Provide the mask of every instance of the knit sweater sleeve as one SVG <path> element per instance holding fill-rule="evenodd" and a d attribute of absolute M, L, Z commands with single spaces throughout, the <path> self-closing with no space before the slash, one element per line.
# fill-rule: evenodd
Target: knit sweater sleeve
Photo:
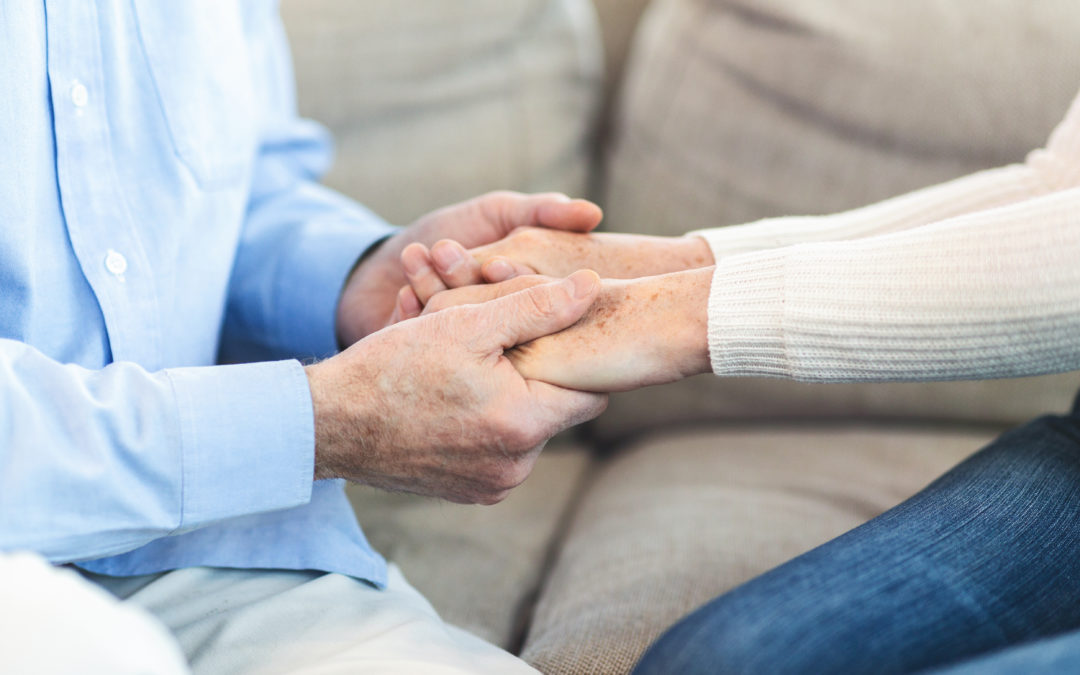
<path fill-rule="evenodd" d="M 821 382 L 980 379 L 1034 375 L 1080 369 L 1080 187 L 896 232 L 838 242 L 814 242 L 718 258 L 710 290 L 708 335 L 711 363 L 717 375 L 763 375 Z"/>
<path fill-rule="evenodd" d="M 1053 132 L 1045 148 L 1031 152 L 1025 162 L 981 172 L 848 212 L 827 216 L 773 218 L 745 225 L 715 228 L 690 232 L 687 236 L 699 236 L 706 240 L 717 260 L 736 254 L 810 242 L 850 240 L 906 230 L 966 214 L 1011 204 L 1080 185 L 1080 96 L 1073 103 L 1063 122 Z"/>

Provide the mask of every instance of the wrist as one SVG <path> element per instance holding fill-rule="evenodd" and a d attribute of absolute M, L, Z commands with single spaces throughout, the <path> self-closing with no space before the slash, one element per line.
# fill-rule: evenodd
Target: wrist
<path fill-rule="evenodd" d="M 332 395 L 333 386 L 327 361 L 304 367 L 308 380 L 312 401 L 315 437 L 314 480 L 344 477 L 340 459 L 342 453 L 341 442 L 346 435 L 343 430 L 341 421 L 343 417 L 337 410 L 336 402 L 339 398 Z"/>
<path fill-rule="evenodd" d="M 706 240 L 698 236 L 689 235 L 672 238 L 676 258 L 682 262 L 684 270 L 697 269 L 708 267 L 715 265 L 715 259 L 711 248 Z"/>
<path fill-rule="evenodd" d="M 635 276 L 650 276 L 670 274 L 714 265 L 711 249 L 705 241 L 698 237 L 672 237 L 641 235 L 616 235 L 628 238 L 632 258 L 641 262 L 641 267 L 635 270 Z"/>
<path fill-rule="evenodd" d="M 651 304 L 641 315 L 652 317 L 653 324 L 649 331 L 657 337 L 656 343 L 664 349 L 661 359 L 665 370 L 672 374 L 672 379 L 678 379 L 704 373 L 711 372 L 708 341 L 708 299 L 714 267 L 703 267 L 641 279 L 637 282 L 639 302 Z"/>
<path fill-rule="evenodd" d="M 335 328 L 339 349 L 344 349 L 382 327 L 392 308 L 392 300 L 387 307 L 386 298 L 396 298 L 397 291 L 406 281 L 396 262 L 402 246 L 395 236 L 388 236 L 376 242 L 360 256 L 348 274 L 336 309 Z"/>

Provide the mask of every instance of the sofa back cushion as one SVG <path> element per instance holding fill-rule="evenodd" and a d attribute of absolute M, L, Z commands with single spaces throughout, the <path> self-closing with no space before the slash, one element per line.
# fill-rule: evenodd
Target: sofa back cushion
<path fill-rule="evenodd" d="M 591 134 L 602 88 L 602 56 L 593 6 L 588 0 L 456 0 L 452 2 L 409 2 L 401 0 L 284 0 L 281 9 L 293 49 L 301 113 L 327 124 L 337 140 L 338 155 L 326 183 L 360 200 L 392 222 L 407 223 L 429 210 L 494 189 L 557 190 L 580 195 L 586 190 Z"/>
<path fill-rule="evenodd" d="M 851 208 L 981 169 L 1024 159 L 1026 152 L 1042 145 L 1080 87 L 1080 50 L 1075 49 L 1075 36 L 1080 34 L 1080 5 L 1071 0 L 955 2 L 912 0 L 901 3 L 852 0 L 655 0 L 644 18 L 630 56 L 605 165 L 605 227 L 618 231 L 670 234 L 781 215 L 827 213 Z M 667 387 L 617 396 L 595 429 L 602 439 L 614 440 L 648 427 L 696 420 L 831 416 L 1011 423 L 1048 411 L 1064 409 L 1080 383 L 1079 375 L 974 383 L 879 385 L 797 385 L 779 381 L 697 379 Z"/>

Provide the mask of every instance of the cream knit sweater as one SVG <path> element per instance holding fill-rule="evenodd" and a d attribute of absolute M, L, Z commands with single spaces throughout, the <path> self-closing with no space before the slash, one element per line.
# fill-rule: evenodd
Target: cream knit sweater
<path fill-rule="evenodd" d="M 1031 153 L 1025 163 L 986 171 L 857 210 L 832 216 L 775 218 L 745 225 L 692 232 L 708 241 L 717 262 L 710 293 L 708 337 L 712 367 L 717 375 L 761 375 L 820 382 L 984 379 L 1080 370 L 1080 97 L 1043 149 Z"/>

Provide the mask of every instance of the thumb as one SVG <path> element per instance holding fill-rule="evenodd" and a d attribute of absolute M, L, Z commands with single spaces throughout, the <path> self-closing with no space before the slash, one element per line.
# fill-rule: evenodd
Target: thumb
<path fill-rule="evenodd" d="M 497 299 L 479 306 L 482 325 L 492 326 L 486 333 L 497 343 L 493 347 L 500 349 L 507 349 L 562 330 L 572 325 L 583 316 L 598 295 L 600 287 L 599 276 L 591 270 L 581 270 L 560 281 L 536 286 Z"/>

